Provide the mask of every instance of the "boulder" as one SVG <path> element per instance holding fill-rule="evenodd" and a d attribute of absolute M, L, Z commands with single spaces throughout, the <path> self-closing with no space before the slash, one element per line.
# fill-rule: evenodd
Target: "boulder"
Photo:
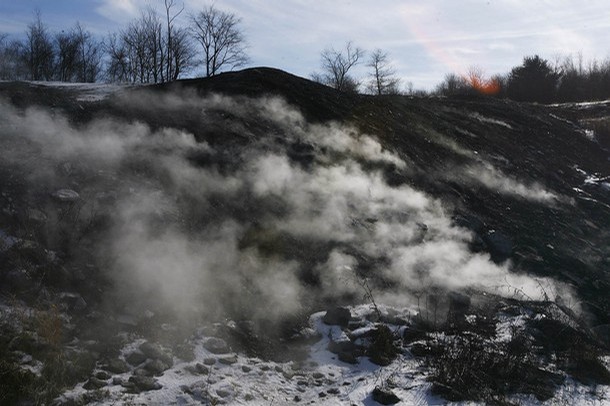
<path fill-rule="evenodd" d="M 151 373 L 152 375 L 159 376 L 163 374 L 163 372 L 170 368 L 171 366 L 166 364 L 162 361 L 158 359 L 150 359 L 145 363 L 144 368 L 145 369 Z"/>
<path fill-rule="evenodd" d="M 107 386 L 107 382 L 98 378 L 94 377 L 90 377 L 88 381 L 83 385 L 83 388 L 87 390 L 92 390 L 99 389 L 103 387 Z"/>
<path fill-rule="evenodd" d="M 325 324 L 330 325 L 338 325 L 345 328 L 349 325 L 349 322 L 351 318 L 351 313 L 349 309 L 342 307 L 334 307 L 327 310 L 325 315 L 324 315 L 322 320 Z"/>
<path fill-rule="evenodd" d="M 226 342 L 219 338 L 213 337 L 207 339 L 203 344 L 204 348 L 214 354 L 225 354 L 231 352 Z"/>
<path fill-rule="evenodd" d="M 376 386 L 372 393 L 372 397 L 374 401 L 383 405 L 391 405 L 400 402 L 400 398 L 397 397 L 392 391 L 385 389 L 380 388 Z"/>
<path fill-rule="evenodd" d="M 142 364 L 148 358 L 143 353 L 138 351 L 134 351 L 126 356 L 125 358 L 127 362 L 131 365 L 136 366 Z"/>
<path fill-rule="evenodd" d="M 172 356 L 159 345 L 148 342 L 145 342 L 139 346 L 139 350 L 148 358 L 155 360 L 158 360 L 162 362 L 170 367 L 173 365 L 173 360 Z"/>
<path fill-rule="evenodd" d="M 133 384 L 137 390 L 142 391 L 158 390 L 162 388 L 162 385 L 155 379 L 151 377 L 143 376 L 131 376 L 128 381 Z"/>
<path fill-rule="evenodd" d="M 127 363 L 128 362 L 126 362 L 120 359 L 116 358 L 114 359 L 110 359 L 103 367 L 103 369 L 113 373 L 119 374 L 127 372 L 131 369 Z"/>

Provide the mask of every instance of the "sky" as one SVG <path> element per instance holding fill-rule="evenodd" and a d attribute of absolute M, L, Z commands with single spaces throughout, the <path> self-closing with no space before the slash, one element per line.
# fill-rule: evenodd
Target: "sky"
<path fill-rule="evenodd" d="M 471 67 L 477 67 L 489 76 L 506 73 L 522 62 L 524 56 L 537 54 L 553 62 L 560 56 L 581 55 L 585 63 L 593 59 L 604 60 L 610 56 L 610 8 L 607 0 L 428 0 L 424 1 L 404 0 L 217 0 L 213 3 L 219 9 L 235 13 L 239 18 L 249 46 L 250 66 L 268 66 L 282 69 L 306 78 L 320 69 L 320 52 L 328 48 L 342 49 L 348 40 L 368 51 L 379 48 L 389 53 L 391 63 L 405 86 L 410 81 L 414 88 L 430 90 L 449 73 L 465 74 Z M 22 37 L 35 9 L 41 10 L 43 22 L 54 32 L 71 27 L 78 21 L 87 29 L 101 37 L 125 27 L 147 4 L 163 11 L 163 0 L 0 0 L 0 32 Z M 195 13 L 208 4 L 207 0 L 177 0 L 179 5 L 184 4 L 182 24 L 188 23 L 188 13 Z M 364 63 L 354 71 L 355 76 L 365 77 L 368 71 Z"/>

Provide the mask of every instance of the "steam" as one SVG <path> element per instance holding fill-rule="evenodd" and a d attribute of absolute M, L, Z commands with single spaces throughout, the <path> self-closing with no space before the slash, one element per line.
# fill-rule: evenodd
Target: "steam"
<path fill-rule="evenodd" d="M 499 170 L 486 162 L 480 165 L 467 168 L 464 171 L 465 175 L 469 178 L 471 182 L 479 184 L 489 189 L 498 191 L 503 194 L 510 195 L 533 201 L 544 203 L 553 203 L 557 202 L 561 199 L 555 194 L 546 190 L 543 186 L 535 182 L 528 185 L 511 178 L 505 175 Z"/>
<path fill-rule="evenodd" d="M 473 287 L 496 293 L 507 293 L 506 286 L 526 293 L 530 298 L 542 298 L 539 280 L 511 272 L 509 262 L 498 266 L 485 254 L 471 253 L 467 246 L 473 237 L 469 232 L 453 225 L 446 207 L 439 201 L 407 185 L 392 187 L 385 182 L 382 169 L 388 165 L 409 169 L 401 157 L 385 149 L 372 137 L 340 124 L 309 124 L 300 113 L 277 98 L 246 99 L 215 95 L 203 99 L 191 94 L 179 95 L 169 93 L 160 97 L 124 96 L 117 102 L 132 109 L 148 109 L 194 115 L 204 124 L 215 125 L 222 115 L 231 115 L 232 131 L 242 131 L 251 139 L 247 147 L 229 144 L 196 142 L 194 135 L 174 128 L 151 129 L 146 124 L 109 119 L 96 120 L 83 126 L 74 126 L 64 116 L 36 108 L 20 112 L 5 103 L 0 106 L 4 146 L 1 159 L 30 173 L 30 184 L 50 191 L 62 187 L 74 188 L 85 200 L 86 212 L 109 216 L 112 224 L 97 237 L 95 256 L 115 282 L 117 295 L 135 311 L 149 307 L 163 308 L 182 314 L 234 312 L 248 317 L 273 319 L 291 315 L 319 300 L 363 293 L 360 281 L 377 276 L 386 280 L 378 295 L 394 302 L 409 303 L 413 291 L 435 287 L 453 290 Z M 493 168 L 488 168 L 478 179 L 483 185 L 544 202 L 555 198 L 554 194 L 502 178 Z M 251 133 L 239 118 L 254 118 L 268 126 L 267 137 Z M 294 144 L 306 145 L 311 154 L 304 159 L 291 157 L 287 150 Z M 231 161 L 220 165 L 215 158 L 230 149 Z M 103 194 L 117 196 L 111 203 L 99 203 L 96 198 Z M 25 157 L 37 156 L 35 164 Z M 66 174 L 65 165 L 75 168 Z M 545 279 L 544 284 L 559 286 Z"/>

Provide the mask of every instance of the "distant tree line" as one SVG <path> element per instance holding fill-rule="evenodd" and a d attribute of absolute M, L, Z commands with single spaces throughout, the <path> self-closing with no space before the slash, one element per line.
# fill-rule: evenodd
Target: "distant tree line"
<path fill-rule="evenodd" d="M 444 95 L 486 94 L 497 97 L 503 97 L 518 101 L 544 103 L 604 100 L 610 98 L 610 60 L 599 62 L 594 60 L 585 65 L 580 55 L 575 58 L 570 56 L 557 58 L 553 64 L 537 55 L 524 57 L 522 64 L 512 68 L 510 72 L 504 75 L 497 75 L 487 79 L 480 69 L 471 68 L 466 75 L 448 74 L 435 90 L 435 94 Z"/>
<path fill-rule="evenodd" d="M 151 5 L 139 11 L 140 16 L 132 20 L 126 27 L 103 38 L 97 38 L 78 22 L 71 28 L 54 33 L 44 24 L 40 11 L 35 11 L 33 22 L 27 26 L 24 39 L 9 39 L 8 34 L 0 35 L 0 80 L 20 80 L 78 82 L 89 82 L 104 81 L 127 83 L 161 83 L 175 80 L 201 66 L 206 76 L 213 76 L 221 71 L 242 66 L 248 62 L 245 37 L 239 27 L 241 20 L 233 14 L 224 12 L 210 5 L 195 13 L 189 14 L 187 26 L 178 26 L 175 21 L 184 11 L 184 7 L 177 8 L 175 0 L 163 0 L 163 11 L 160 15 Z"/>
<path fill-rule="evenodd" d="M 413 88 L 411 82 L 407 83 L 405 88 L 401 90 L 401 81 L 391 63 L 389 53 L 380 49 L 375 49 L 365 61 L 366 51 L 348 41 L 342 49 L 328 48 L 321 52 L 321 71 L 312 73 L 311 78 L 315 81 L 344 92 L 357 93 L 363 86 L 365 92 L 374 95 L 413 94 Z M 352 74 L 353 68 L 364 62 L 369 71 L 365 78 L 359 79 Z"/>

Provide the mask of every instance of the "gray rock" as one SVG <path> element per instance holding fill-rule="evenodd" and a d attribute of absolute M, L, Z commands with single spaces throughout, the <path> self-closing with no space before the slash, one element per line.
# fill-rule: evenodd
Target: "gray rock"
<path fill-rule="evenodd" d="M 30 209 L 28 212 L 28 219 L 31 221 L 39 223 L 43 223 L 47 221 L 47 215 L 43 212 L 37 209 Z"/>
<path fill-rule="evenodd" d="M 107 362 L 103 367 L 103 369 L 113 373 L 119 374 L 127 372 L 131 369 L 128 364 L 124 361 L 120 359 L 116 358 L 117 359 L 112 359 Z"/>
<path fill-rule="evenodd" d="M 107 380 L 111 378 L 111 376 L 108 372 L 104 371 L 100 371 L 95 374 L 95 377 L 101 380 Z"/>
<path fill-rule="evenodd" d="M 347 352 L 343 351 L 338 353 L 338 359 L 343 362 L 351 364 L 355 364 L 354 365 L 358 363 L 358 358 L 351 352 Z"/>
<path fill-rule="evenodd" d="M 392 391 L 375 387 L 372 393 L 373 400 L 383 405 L 389 405 L 398 403 L 400 400 Z"/>
<path fill-rule="evenodd" d="M 220 388 L 216 390 L 217 395 L 222 398 L 226 398 L 232 395 L 233 393 L 233 392 L 226 388 Z"/>
<path fill-rule="evenodd" d="M 347 327 L 351 318 L 351 314 L 349 309 L 341 307 L 335 307 L 328 309 L 322 320 L 325 324 L 330 325 L 338 325 L 342 327 Z"/>
<path fill-rule="evenodd" d="M 134 351 L 126 356 L 125 358 L 126 360 L 130 365 L 137 366 L 143 363 L 148 358 L 144 354 L 138 351 Z"/>
<path fill-rule="evenodd" d="M 200 363 L 198 363 L 193 366 L 194 365 L 189 365 L 184 368 L 189 372 L 194 375 L 199 375 L 208 374 L 209 372 L 209 368 L 204 365 Z"/>
<path fill-rule="evenodd" d="M 219 359 L 218 361 L 222 364 L 227 365 L 232 365 L 236 363 L 237 363 L 237 356 L 233 355 L 232 356 L 220 358 Z"/>
<path fill-rule="evenodd" d="M 143 391 L 158 390 L 162 388 L 162 385 L 155 379 L 150 377 L 142 376 L 132 376 L 129 378 L 129 382 L 133 383 L 138 390 Z"/>
<path fill-rule="evenodd" d="M 78 312 L 82 312 L 87 308 L 87 304 L 80 294 L 76 293 L 68 292 L 62 292 L 60 295 L 60 302 L 66 306 L 68 310 Z"/>
<path fill-rule="evenodd" d="M 166 364 L 162 361 L 158 359 L 150 359 L 145 363 L 144 368 L 152 374 L 156 376 L 159 376 L 163 374 L 163 372 L 172 367 Z"/>
<path fill-rule="evenodd" d="M 208 358 L 204 358 L 203 363 L 205 365 L 211 366 L 216 364 L 216 358 L 210 357 Z"/>
<path fill-rule="evenodd" d="M 335 354 L 338 354 L 342 352 L 351 352 L 356 351 L 357 347 L 352 341 L 348 340 L 341 340 L 339 341 L 330 341 L 327 348 L 328 350 L 329 351 Z"/>
<path fill-rule="evenodd" d="M 173 361 L 172 356 L 159 345 L 148 342 L 144 342 L 138 349 L 148 358 L 159 360 L 170 367 L 173 365 Z"/>
<path fill-rule="evenodd" d="M 214 354 L 225 354 L 231 352 L 226 342 L 219 338 L 213 337 L 208 339 L 203 343 L 203 347 L 207 350 Z"/>
<path fill-rule="evenodd" d="M 107 382 L 103 380 L 99 379 L 95 377 L 90 377 L 88 381 L 83 385 L 83 388 L 87 390 L 92 390 L 99 389 L 103 387 L 107 386 Z"/>

